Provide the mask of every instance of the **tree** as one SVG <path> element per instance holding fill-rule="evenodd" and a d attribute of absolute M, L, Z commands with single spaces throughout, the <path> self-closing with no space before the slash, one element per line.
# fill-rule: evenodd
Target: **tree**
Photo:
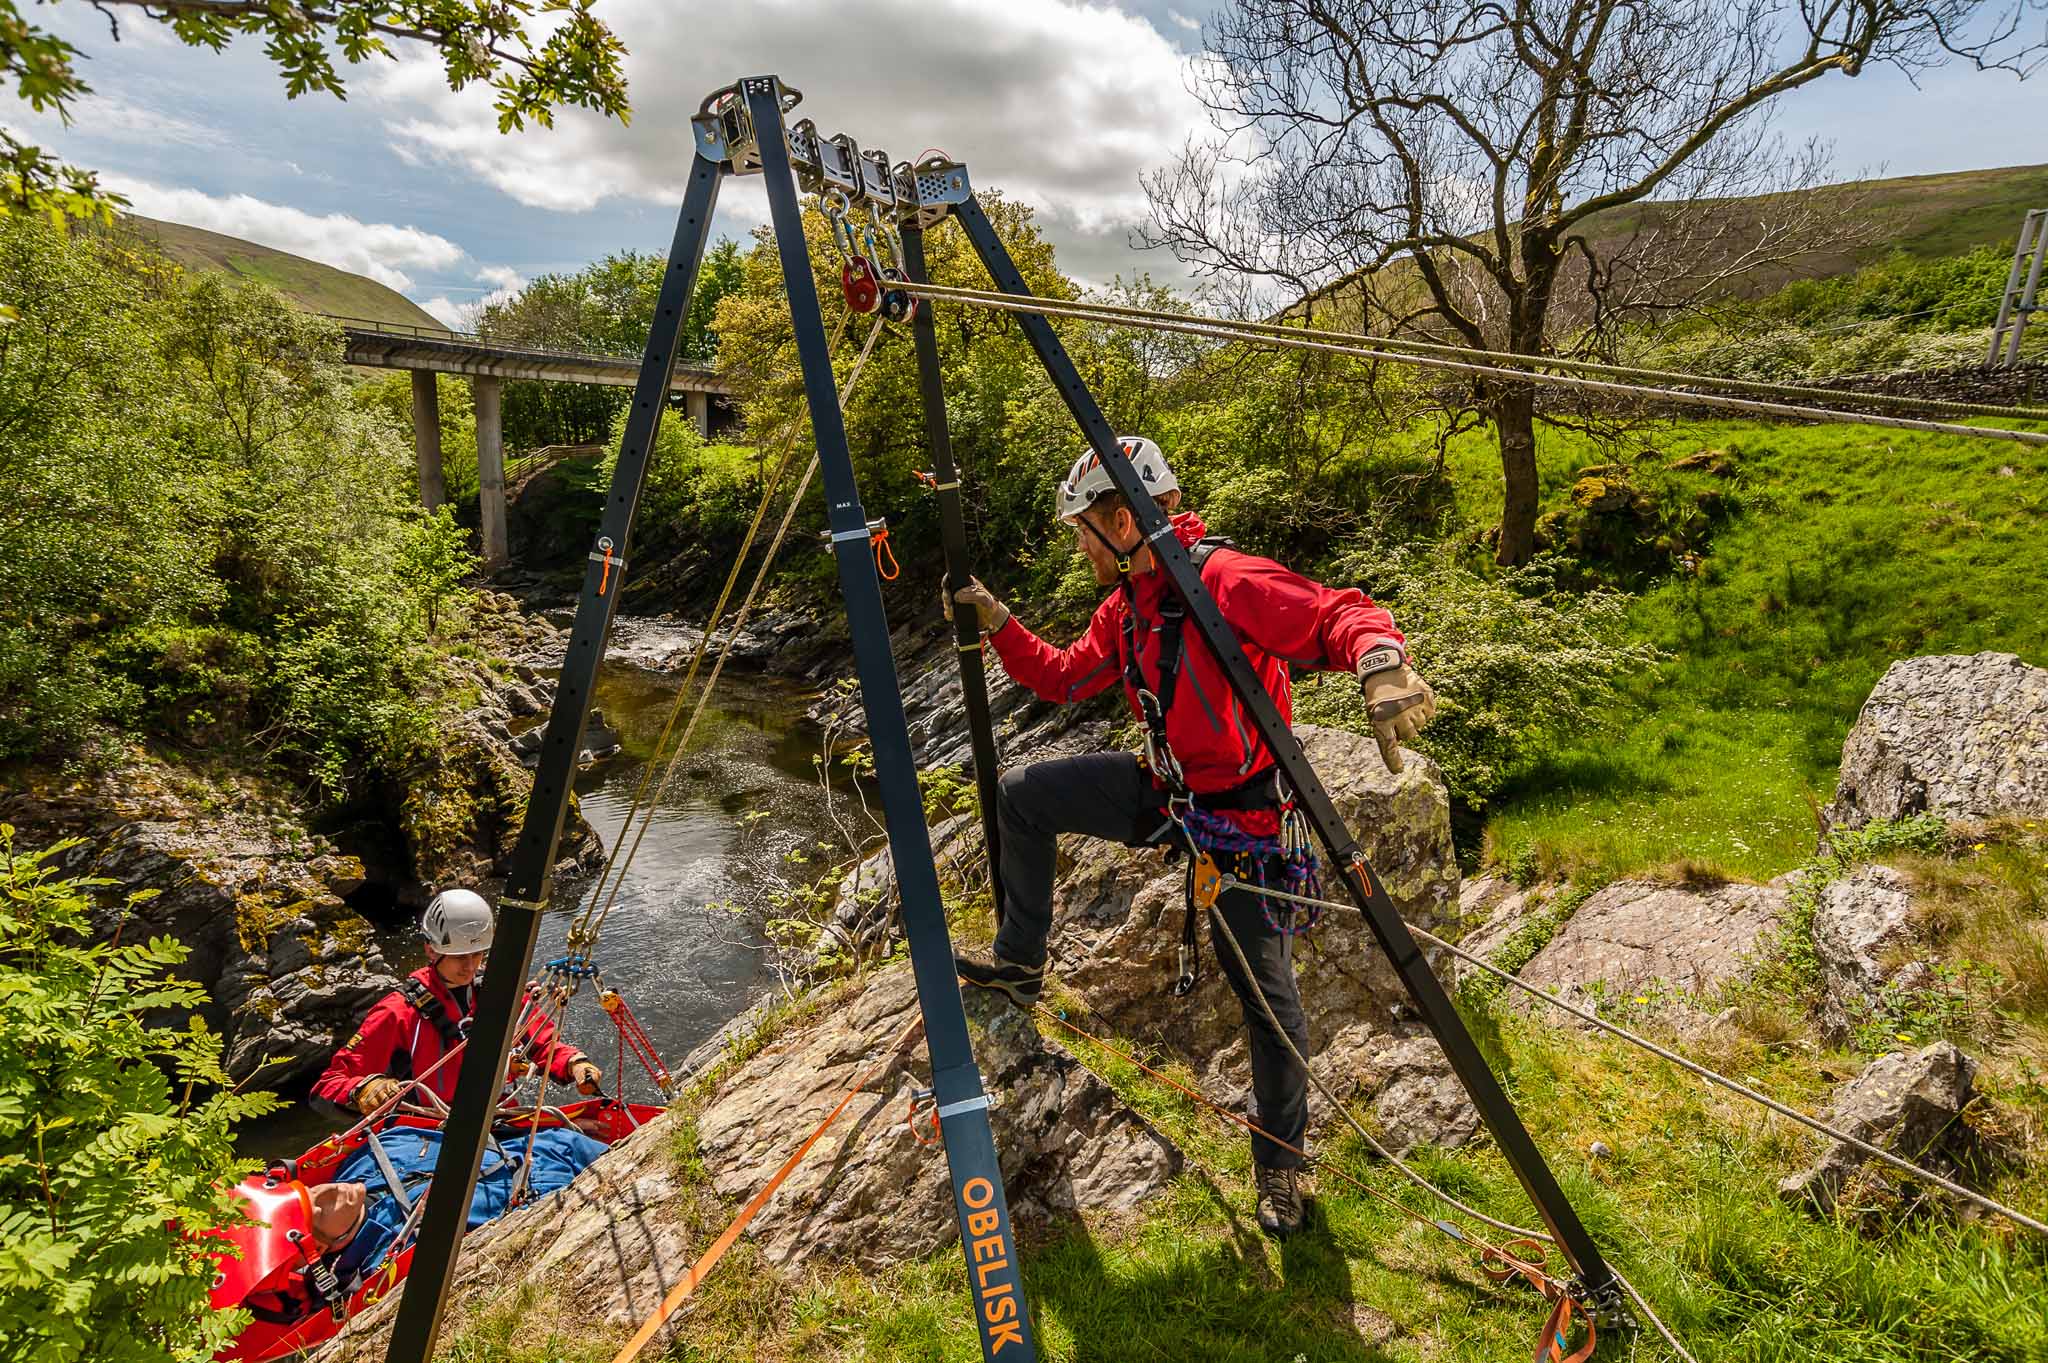
<path fill-rule="evenodd" d="M 277 1108 L 274 1095 L 233 1092 L 221 1067 L 222 1041 L 196 1020 L 187 1028 L 149 1025 L 158 1009 L 194 1009 L 207 1001 L 204 987 L 169 975 L 190 949 L 167 936 L 140 942 L 94 942 L 93 898 L 112 881 L 55 878 L 51 867 L 82 844 L 75 838 L 38 852 L 16 848 L 13 827 L 0 823 L 0 1049 L 0 1359 L 54 1363 L 90 1359 L 200 1363 L 228 1344 L 247 1317 L 208 1308 L 216 1243 L 203 1233 L 238 1216 L 228 1190 L 248 1167 L 233 1153 L 233 1127 Z M 123 925 L 136 905 L 156 892 L 131 895 L 118 918 Z"/>
<path fill-rule="evenodd" d="M 511 298 L 486 304 L 475 321 L 478 333 L 507 344 L 638 356 L 646 345 L 667 263 L 664 255 L 629 250 L 610 254 L 573 273 L 538 275 Z M 615 417 L 630 398 L 629 388 L 515 381 L 503 396 L 506 440 L 518 449 L 553 443 L 591 443 L 605 439 Z M 717 338 L 712 328 L 719 300 L 738 287 L 741 275 L 739 248 L 731 239 L 721 239 L 704 257 L 678 349 L 680 363 L 708 365 L 717 357 Z"/>
<path fill-rule="evenodd" d="M 595 0 L 214 0 L 90 0 L 118 42 L 122 15 L 161 25 L 186 45 L 220 51 L 237 35 L 260 37 L 291 98 L 313 90 L 346 97 L 336 58 L 348 66 L 391 53 L 393 39 L 425 43 L 437 50 L 453 91 L 481 81 L 494 90 L 501 132 L 521 128 L 527 120 L 550 127 L 557 106 L 583 106 L 624 121 L 630 116 L 620 42 L 592 10 Z M 56 163 L 43 152 L 0 131 L 0 211 L 44 212 L 54 218 L 109 218 L 127 200 L 101 189 L 90 172 Z M 24 18 L 22 0 L 0 0 L 0 78 L 13 78 L 18 95 L 38 111 L 55 111 L 68 119 L 71 102 L 91 90 L 76 68 L 82 54 L 75 46 Z M 525 24 L 537 11 L 549 16 L 543 37 L 530 36 Z"/>
<path fill-rule="evenodd" d="M 1222 134 L 1146 178 L 1155 221 L 1149 237 L 1205 272 L 1239 274 L 1322 297 L 1359 329 L 1529 355 L 1612 351 L 1619 324 L 1725 291 L 1731 280 L 1803 248 L 1822 214 L 1765 224 L 1735 223 L 1706 200 L 1813 184 L 1819 150 L 1787 153 L 1768 127 L 1773 101 L 1834 72 L 1849 77 L 1882 62 L 1913 74 L 1954 59 L 2026 73 L 2040 48 L 2017 34 L 2031 0 L 2000 10 L 1976 0 L 1873 4 L 1762 0 L 1358 0 L 1236 0 L 1212 28 L 1197 86 Z M 1532 556 L 1538 500 L 1535 425 L 1542 414 L 1532 384 L 1486 380 L 1464 395 L 1495 427 L 1505 480 L 1497 558 L 1518 565 Z"/>

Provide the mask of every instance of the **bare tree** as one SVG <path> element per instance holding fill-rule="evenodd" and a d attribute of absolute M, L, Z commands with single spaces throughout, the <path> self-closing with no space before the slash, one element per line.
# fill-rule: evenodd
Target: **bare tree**
<path fill-rule="evenodd" d="M 1611 352 L 1620 325 L 1727 291 L 1730 281 L 1809 249 L 1830 217 L 1796 194 L 1734 206 L 1728 197 L 1811 187 L 1824 164 L 1820 148 L 1787 149 L 1768 126 L 1774 99 L 1834 72 L 1850 77 L 1879 62 L 1913 73 L 1954 60 L 2026 74 L 2042 48 L 2027 26 L 2041 0 L 1939 0 L 1911 5 L 1884 0 L 1238 0 L 1215 20 L 1195 80 L 1219 133 L 1146 179 L 1156 223 L 1147 235 L 1204 273 L 1251 276 L 1298 298 L 1319 293 L 1362 330 L 1530 355 Z M 1466 395 L 1496 430 L 1506 484 L 1497 558 L 1514 565 L 1531 556 L 1537 508 L 1535 425 L 1540 413 L 1532 384 L 1488 381 Z"/>

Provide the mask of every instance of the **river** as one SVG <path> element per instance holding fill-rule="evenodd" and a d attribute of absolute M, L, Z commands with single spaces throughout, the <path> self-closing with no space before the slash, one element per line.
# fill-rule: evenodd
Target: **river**
<path fill-rule="evenodd" d="M 818 731 L 804 720 L 805 694 L 779 679 L 744 673 L 725 676 L 672 780 L 652 802 L 653 818 L 622 880 L 593 958 L 651 1035 L 670 1065 L 715 1032 L 772 983 L 759 927 L 775 896 L 813 878 L 837 857 L 819 845 L 834 837 L 813 766 Z M 581 810 L 610 850 L 616 845 L 678 688 L 678 677 L 611 664 L 600 677 L 594 702 L 620 736 L 625 751 L 578 780 Z M 243 1128 L 238 1145 L 256 1158 L 295 1154 L 334 1127 L 296 1097 L 284 1111 Z M 606 1090 L 618 1092 L 618 1034 L 587 984 L 566 1010 L 566 1036 L 606 1070 Z M 557 883 L 540 934 L 534 967 L 562 954 L 568 925 L 593 888 L 588 879 Z M 380 943 L 394 971 L 410 971 L 425 961 L 406 924 L 380 931 Z M 644 1072 L 628 1054 L 624 1095 L 642 1101 L 661 1101 Z"/>

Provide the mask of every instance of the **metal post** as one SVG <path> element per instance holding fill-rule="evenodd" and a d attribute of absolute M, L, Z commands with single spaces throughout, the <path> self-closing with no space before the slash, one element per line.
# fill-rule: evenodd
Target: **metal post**
<path fill-rule="evenodd" d="M 2042 273 L 2044 257 L 2048 257 L 2048 211 L 2037 211 L 2028 215 L 2035 226 L 2032 257 L 2022 295 L 2013 310 L 2004 367 L 2010 368 L 2018 363 L 2021 342 L 2035 305 L 2038 284 Z"/>
<path fill-rule="evenodd" d="M 431 1356 L 512 1041 L 512 1030 L 549 891 L 549 881 L 607 630 L 626 570 L 633 516 L 668 393 L 681 329 L 691 299 L 724 167 L 698 154 L 692 167 L 615 471 L 586 568 L 584 585 L 540 752 L 539 764 L 499 905 L 492 966 L 482 977 L 470 1033 L 413 1260 L 387 1350 L 388 1363 L 425 1363 Z"/>
<path fill-rule="evenodd" d="M 431 512 L 446 501 L 436 373 L 425 370 L 411 370 L 410 375 L 412 395 L 412 411 L 419 489 L 422 505 Z"/>
<path fill-rule="evenodd" d="M 945 589 L 948 594 L 965 585 L 972 574 L 960 494 L 960 479 L 953 462 L 931 301 L 918 300 L 911 322 L 928 442 L 930 446 L 946 568 Z M 954 632 L 977 783 L 977 790 L 996 920 L 1000 927 L 1005 910 L 1000 878 L 1000 848 L 997 813 L 999 767 L 978 626 L 972 611 L 954 610 Z M 929 282 L 921 228 L 908 223 L 901 228 L 907 276 L 914 282 Z"/>
<path fill-rule="evenodd" d="M 936 1101 L 984 1359 L 1015 1363 L 1037 1357 L 983 1086 L 973 1056 L 889 638 L 890 632 L 838 401 L 784 124 L 780 81 L 764 75 L 740 82 L 764 178 L 826 494 L 828 517 L 888 834 L 900 887 L 903 921 L 925 1027 Z"/>
<path fill-rule="evenodd" d="M 1234 693 L 1247 710 L 1333 860 L 1345 873 L 1341 877 L 1537 1210 L 1577 1272 L 1580 1289 L 1603 1311 L 1620 1308 L 1619 1287 L 1601 1254 L 1570 1205 L 1385 890 L 1253 668 L 1165 516 L 1153 502 L 1046 318 L 1026 313 L 1017 315 L 1034 349 L 1088 441 L 1134 509 L 1144 540 L 1187 603 L 1188 616 L 1224 666 Z M 1030 292 L 994 229 L 972 196 L 953 210 L 1001 291 L 1027 297 Z"/>

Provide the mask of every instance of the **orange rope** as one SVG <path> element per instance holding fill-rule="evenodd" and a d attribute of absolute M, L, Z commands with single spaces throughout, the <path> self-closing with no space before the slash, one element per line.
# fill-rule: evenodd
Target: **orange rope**
<path fill-rule="evenodd" d="M 612 1363 L 631 1363 L 700 1283 L 851 1102 L 889 1066 L 922 1022 L 913 1021 L 890 1048 L 887 1057 L 863 1075 L 767 1182 L 740 1211 L 664 1298 L 663 1302 L 613 1358 Z"/>
<path fill-rule="evenodd" d="M 877 570 L 882 580 L 894 582 L 900 575 L 900 568 L 889 542 L 889 532 L 885 525 L 871 533 L 871 544 L 874 548 Z"/>

